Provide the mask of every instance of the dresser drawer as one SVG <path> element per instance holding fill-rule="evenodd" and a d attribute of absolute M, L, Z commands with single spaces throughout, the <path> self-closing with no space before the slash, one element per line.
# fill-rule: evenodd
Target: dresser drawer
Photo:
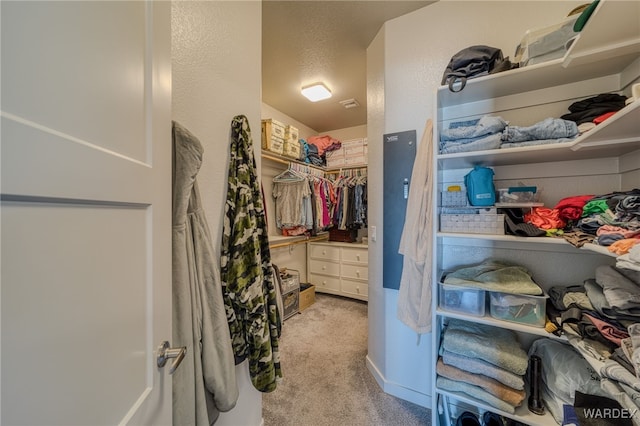
<path fill-rule="evenodd" d="M 368 265 L 352 265 L 342 264 L 341 271 L 341 276 L 344 278 L 364 280 L 368 280 Z"/>
<path fill-rule="evenodd" d="M 309 264 L 309 268 L 310 272 L 316 274 L 329 275 L 339 277 L 340 275 L 340 264 L 327 261 L 312 259 Z"/>
<path fill-rule="evenodd" d="M 366 282 L 343 279 L 341 283 L 341 288 L 342 292 L 348 294 L 353 295 L 362 296 L 366 298 L 368 295 L 368 285 Z"/>
<path fill-rule="evenodd" d="M 325 276 L 312 274 L 309 277 L 310 283 L 316 285 L 316 291 L 330 290 L 338 292 L 340 291 L 340 279 L 336 277 Z"/>
<path fill-rule="evenodd" d="M 341 248 L 341 259 L 343 262 L 364 264 L 368 263 L 368 249 L 352 248 Z"/>
<path fill-rule="evenodd" d="M 316 259 L 328 260 L 332 260 L 339 261 L 340 257 L 340 247 L 333 247 L 325 245 L 309 244 L 310 252 L 310 257 Z"/>

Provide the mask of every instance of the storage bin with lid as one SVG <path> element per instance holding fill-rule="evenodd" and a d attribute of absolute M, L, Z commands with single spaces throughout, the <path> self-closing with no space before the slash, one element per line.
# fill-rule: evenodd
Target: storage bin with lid
<path fill-rule="evenodd" d="M 498 203 L 525 203 L 538 202 L 539 196 L 536 186 L 514 186 L 516 187 L 503 188 L 497 189 L 498 195 Z"/>

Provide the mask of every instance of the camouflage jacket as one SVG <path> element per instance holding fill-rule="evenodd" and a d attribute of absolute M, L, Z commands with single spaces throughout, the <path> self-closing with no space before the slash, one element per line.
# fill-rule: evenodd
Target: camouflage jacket
<path fill-rule="evenodd" d="M 221 276 L 228 321 L 237 364 L 248 358 L 251 381 L 257 390 L 264 392 L 272 392 L 282 376 L 278 350 L 280 330 L 274 279 L 270 255 L 263 198 L 258 179 L 249 124 L 246 116 L 240 115 L 233 118 L 227 193 L 221 252 Z"/>

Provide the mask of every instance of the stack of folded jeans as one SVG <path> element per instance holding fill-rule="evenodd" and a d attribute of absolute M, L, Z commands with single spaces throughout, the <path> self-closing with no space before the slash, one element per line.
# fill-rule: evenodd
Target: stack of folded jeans
<path fill-rule="evenodd" d="M 508 124 L 502 117 L 484 116 L 480 119 L 462 122 L 455 122 L 450 124 L 449 128 L 441 130 L 440 135 L 440 153 L 445 154 L 494 149 L 499 148 L 501 143 L 502 132 Z"/>
<path fill-rule="evenodd" d="M 510 126 L 502 117 L 484 116 L 482 118 L 468 121 L 451 123 L 447 129 L 440 130 L 440 154 L 447 154 L 503 148 L 508 148 L 566 142 L 573 140 L 579 133 L 576 123 L 572 121 L 556 118 L 547 118 L 530 126 Z"/>
<path fill-rule="evenodd" d="M 500 148 L 508 148 L 537 145 L 566 142 L 570 141 L 578 135 L 579 131 L 575 122 L 556 118 L 547 118 L 530 126 L 525 127 L 517 126 L 507 126 L 502 133 L 502 143 Z"/>

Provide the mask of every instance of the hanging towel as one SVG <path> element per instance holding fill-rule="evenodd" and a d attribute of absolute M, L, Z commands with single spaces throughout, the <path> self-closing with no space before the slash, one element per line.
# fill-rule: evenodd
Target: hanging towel
<path fill-rule="evenodd" d="M 178 123 L 173 122 L 172 136 L 173 142 L 173 212 L 172 227 L 173 345 L 177 347 L 187 346 L 187 352 L 180 366 L 173 375 L 173 425 L 210 425 L 215 422 L 220 411 L 229 411 L 234 407 L 239 396 L 235 373 L 234 358 L 226 316 L 216 252 L 213 247 L 209 229 L 201 203 L 196 178 L 202 163 L 203 149 L 198 139 Z"/>
<path fill-rule="evenodd" d="M 432 280 L 431 258 L 432 248 L 432 219 L 433 205 L 431 168 L 433 155 L 433 132 L 432 121 L 428 119 L 422 138 L 417 148 L 411 179 L 404 226 L 399 247 L 399 253 L 403 255 L 403 267 L 398 296 L 397 315 L 398 319 L 418 333 L 422 334 L 431 332 L 431 302 Z"/>
<path fill-rule="evenodd" d="M 263 202 L 253 152 L 253 145 L 248 120 L 244 115 L 233 118 L 232 125 L 229 170 L 221 255 L 221 275 L 230 331 L 237 364 L 248 358 L 250 378 L 255 388 L 263 392 L 273 391 L 282 375 L 278 348 L 280 331 L 274 278 L 270 255 Z"/>

